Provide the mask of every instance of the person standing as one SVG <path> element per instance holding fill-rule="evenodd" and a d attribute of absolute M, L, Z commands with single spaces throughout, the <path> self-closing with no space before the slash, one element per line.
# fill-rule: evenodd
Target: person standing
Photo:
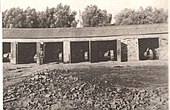
<path fill-rule="evenodd" d="M 38 64 L 41 65 L 44 63 L 44 53 L 41 47 L 40 50 L 38 54 Z"/>

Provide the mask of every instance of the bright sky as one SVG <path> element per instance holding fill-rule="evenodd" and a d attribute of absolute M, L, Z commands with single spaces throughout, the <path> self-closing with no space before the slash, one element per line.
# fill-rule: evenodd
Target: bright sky
<path fill-rule="evenodd" d="M 125 8 L 128 8 L 137 9 L 141 6 L 145 8 L 147 6 L 152 6 L 157 8 L 161 8 L 168 9 L 168 0 L 0 0 L 2 1 L 1 5 L 2 11 L 9 9 L 13 7 L 19 7 L 25 9 L 29 6 L 32 8 L 34 8 L 38 11 L 40 11 L 45 10 L 48 5 L 49 8 L 54 7 L 55 7 L 60 3 L 70 5 L 71 9 L 76 11 L 81 10 L 81 13 L 87 5 L 95 4 L 96 5 L 101 9 L 105 9 L 114 16 L 116 14 Z"/>

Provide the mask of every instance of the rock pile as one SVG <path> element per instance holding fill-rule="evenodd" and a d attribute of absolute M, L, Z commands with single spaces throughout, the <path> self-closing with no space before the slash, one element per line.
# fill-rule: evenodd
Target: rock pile
<path fill-rule="evenodd" d="M 87 81 L 84 81 L 77 77 L 72 75 L 69 70 L 43 70 L 45 71 L 40 71 L 35 74 L 29 78 L 17 84 L 4 89 L 3 97 L 4 109 L 5 110 L 60 110 L 62 107 L 62 110 L 119 110 L 167 110 L 168 104 L 168 87 L 162 87 L 151 89 L 138 89 L 122 87 L 111 87 L 107 86 L 104 88 L 97 84 L 93 84 Z M 108 83 L 105 80 L 104 83 Z"/>

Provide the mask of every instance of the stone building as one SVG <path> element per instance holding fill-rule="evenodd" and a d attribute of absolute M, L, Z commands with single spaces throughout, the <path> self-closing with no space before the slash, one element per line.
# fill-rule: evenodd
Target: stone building
<path fill-rule="evenodd" d="M 14 64 L 25 63 L 34 63 L 34 57 L 40 50 L 41 47 L 44 52 L 44 59 L 45 63 L 57 61 L 61 56 L 61 62 L 67 63 L 88 62 L 92 62 L 109 61 L 111 58 L 103 56 L 108 52 L 112 50 L 112 54 L 114 51 L 114 56 L 113 61 L 122 62 L 128 61 L 132 61 L 147 60 L 144 55 L 147 48 L 151 48 L 155 50 L 156 54 L 155 60 L 168 60 L 168 24 L 149 24 L 145 25 L 137 25 L 117 26 L 95 27 L 73 28 L 20 28 L 2 29 L 3 39 L 3 54 L 11 53 L 11 57 L 10 62 Z"/>

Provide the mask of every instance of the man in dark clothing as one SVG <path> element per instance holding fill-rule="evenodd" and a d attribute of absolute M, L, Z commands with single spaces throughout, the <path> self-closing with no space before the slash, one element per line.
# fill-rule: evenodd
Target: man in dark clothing
<path fill-rule="evenodd" d="M 41 47 L 40 50 L 38 54 L 38 64 L 41 65 L 44 63 L 44 53 Z"/>

